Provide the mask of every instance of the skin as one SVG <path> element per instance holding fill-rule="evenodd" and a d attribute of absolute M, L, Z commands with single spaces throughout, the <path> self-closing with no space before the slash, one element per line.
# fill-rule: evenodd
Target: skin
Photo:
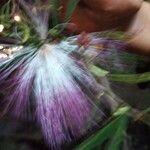
<path fill-rule="evenodd" d="M 135 34 L 132 38 L 128 43 L 129 44 L 129 48 L 135 52 L 137 52 L 141 54 L 149 55 L 150 57 L 150 4 L 145 2 L 144 1 L 140 9 L 136 14 L 132 20 L 127 28 L 126 32 Z"/>
<path fill-rule="evenodd" d="M 70 22 L 75 24 L 76 26 L 76 33 L 80 33 L 84 31 L 89 32 L 103 31 L 104 30 L 115 29 L 119 30 L 132 34 L 132 37 L 130 41 L 128 41 L 129 49 L 130 50 L 141 54 L 150 55 L 150 4 L 147 2 L 143 2 L 143 0 L 80 0 L 80 1 L 77 7 L 74 12 Z M 62 8 L 60 17 L 63 18 L 65 13 L 68 0 L 61 0 L 63 8 Z"/>

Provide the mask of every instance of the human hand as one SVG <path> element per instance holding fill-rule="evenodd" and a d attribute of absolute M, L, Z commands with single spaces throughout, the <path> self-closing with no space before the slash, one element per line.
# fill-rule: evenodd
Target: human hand
<path fill-rule="evenodd" d="M 76 9 L 73 14 L 71 21 L 73 23 L 77 26 L 77 32 L 81 32 L 83 31 L 92 32 L 96 31 L 107 30 L 113 28 L 120 27 L 124 26 L 124 22 L 130 18 L 141 6 L 141 4 L 143 0 L 80 0 L 80 1 Z M 61 14 L 61 18 L 63 18 L 65 13 L 68 1 L 69 0 L 61 0 L 63 8 Z"/>
<path fill-rule="evenodd" d="M 80 4 L 83 4 L 91 9 L 93 9 L 93 11 L 102 11 L 115 14 L 116 13 L 118 15 L 124 15 L 128 14 L 133 13 L 138 10 L 141 6 L 143 0 L 80 0 Z M 125 13 L 127 14 L 124 14 Z"/>

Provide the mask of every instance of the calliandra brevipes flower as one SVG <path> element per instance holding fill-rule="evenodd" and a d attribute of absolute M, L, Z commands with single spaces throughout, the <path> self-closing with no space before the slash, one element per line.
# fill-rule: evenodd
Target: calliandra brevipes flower
<path fill-rule="evenodd" d="M 27 18 L 29 19 L 24 24 L 28 32 L 25 34 L 26 40 L 23 41 L 24 48 L 18 52 L 14 53 L 12 58 L 1 61 L 0 66 L 0 93 L 2 96 L 0 103 L 3 109 L 1 113 L 1 117 L 8 113 L 14 117 L 28 119 L 28 118 L 32 119 L 38 123 L 47 142 L 53 149 L 61 149 L 61 145 L 82 136 L 100 121 L 105 114 L 99 109 L 95 103 L 96 96 L 104 93 L 105 88 L 98 83 L 96 81 L 87 68 L 82 59 L 75 56 L 75 52 L 81 56 L 94 56 L 91 63 L 95 62 L 95 58 L 99 61 L 104 59 L 110 56 L 109 51 L 120 48 L 123 44 L 118 42 L 114 42 L 93 34 L 89 34 L 90 39 L 83 40 L 77 36 L 68 38 L 61 38 L 57 40 L 57 36 L 61 37 L 54 28 L 49 31 L 49 15 L 51 15 L 50 7 L 47 7 L 46 2 L 44 7 L 39 7 L 42 5 L 42 1 L 35 1 L 40 5 L 34 5 L 34 1 L 15 0 L 19 7 L 23 15 L 28 15 L 21 21 L 23 21 Z M 31 29 L 29 29 L 28 23 L 31 23 Z M 102 58 L 101 52 L 104 52 L 103 59 Z M 21 25 L 20 23 L 15 25 Z M 24 25 L 23 27 L 20 29 L 24 29 Z M 64 34 L 61 31 L 60 34 Z M 18 36 L 20 37 L 18 32 Z"/>
<path fill-rule="evenodd" d="M 55 149 L 59 149 L 62 144 L 68 142 L 85 134 L 85 132 L 100 121 L 104 117 L 104 113 L 95 105 L 94 100 L 99 93 L 97 92 L 104 92 L 104 87 L 97 83 L 93 76 L 91 75 L 81 59 L 77 59 L 72 52 L 80 52 L 82 46 L 77 43 L 77 37 L 72 37 L 60 42 L 47 43 L 43 44 L 40 48 L 26 47 L 14 54 L 12 58 L 1 62 L 0 67 L 0 86 L 1 92 L 4 95 L 1 104 L 4 109 L 2 115 L 4 115 L 9 112 L 12 116 L 24 118 L 32 118 L 37 121 L 40 126 L 45 138 L 51 147 Z M 92 40 L 89 47 L 86 47 L 86 51 L 89 55 L 93 55 L 88 51 L 93 48 L 97 49 L 96 56 L 101 54 L 100 53 L 96 46 L 100 46 L 104 41 L 107 42 L 108 41 L 100 37 L 94 40 L 94 36 L 91 36 Z M 111 41 L 111 43 L 114 47 L 119 48 L 115 42 Z M 108 49 L 105 49 L 107 53 Z"/>
<path fill-rule="evenodd" d="M 33 115 L 33 119 L 37 121 L 41 127 L 44 135 L 50 145 L 55 148 L 63 143 L 70 141 L 75 138 L 79 137 L 84 134 L 86 130 L 90 127 L 90 123 L 95 124 L 98 120 L 100 121 L 102 116 L 104 116 L 103 112 L 100 111 L 92 101 L 90 97 L 95 88 L 97 91 L 99 87 L 95 80 L 87 70 L 81 63 L 74 59 L 66 52 L 61 49 L 60 48 L 59 44 L 44 44 L 39 50 L 35 49 L 29 47 L 25 48 L 8 60 L 3 61 L 0 65 L 0 83 L 1 93 L 5 93 L 2 101 L 4 109 L 2 114 L 4 115 L 5 113 L 10 112 L 12 116 L 24 118 L 28 117 L 29 115 Z M 97 110 L 99 113 L 98 119 L 94 120 L 93 112 Z"/>

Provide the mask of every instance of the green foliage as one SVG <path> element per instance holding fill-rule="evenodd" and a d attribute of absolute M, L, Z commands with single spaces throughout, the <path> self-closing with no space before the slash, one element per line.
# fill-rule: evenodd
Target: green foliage
<path fill-rule="evenodd" d="M 41 45 L 41 41 L 39 39 L 38 32 L 37 34 L 36 28 L 32 21 L 31 17 L 33 15 L 31 14 L 32 12 L 34 17 L 34 11 L 33 13 L 31 9 L 30 16 L 28 16 L 29 14 L 23 9 L 18 9 L 16 13 L 20 15 L 21 21 L 17 22 L 15 21 L 13 17 L 14 17 L 12 12 L 14 8 L 14 5 L 18 7 L 19 8 L 18 4 L 16 2 L 14 3 L 10 0 L 7 3 L 0 8 L 0 24 L 3 24 L 4 26 L 4 31 L 0 33 L 0 36 L 5 37 L 9 37 L 13 38 L 18 39 L 20 45 L 21 44 L 27 44 L 32 46 Z M 53 0 L 49 2 L 52 20 L 52 24 L 51 28 L 48 33 L 48 38 L 51 39 L 51 38 L 59 36 L 61 34 L 65 27 L 64 25 L 63 26 L 59 25 L 59 16 L 60 0 Z M 64 23 L 62 24 L 65 24 L 70 20 L 71 16 L 79 1 L 80 0 L 70 0 L 68 4 L 68 8 L 66 12 Z M 36 19 L 38 18 L 33 18 Z"/>
<path fill-rule="evenodd" d="M 146 73 L 136 74 L 109 74 L 107 75 L 109 79 L 114 81 L 123 82 L 127 83 L 134 84 L 145 82 L 150 81 L 150 72 L 144 72 Z"/>
<path fill-rule="evenodd" d="M 72 13 L 73 13 L 79 1 L 80 0 L 70 0 L 68 4 L 66 13 L 64 22 L 66 22 L 70 21 Z"/>
<path fill-rule="evenodd" d="M 53 11 L 52 12 L 52 22 L 53 26 L 54 26 L 58 25 L 59 21 L 58 18 L 59 18 L 58 14 L 58 10 L 60 5 L 60 0 L 52 0 Z"/>
<path fill-rule="evenodd" d="M 19 15 L 21 19 L 21 21 L 17 22 L 14 19 L 14 14 L 12 14 L 12 5 L 11 1 L 8 1 L 5 5 L 1 7 L 0 12 L 0 24 L 4 25 L 4 31 L 0 33 L 0 36 L 5 37 L 9 37 L 14 38 L 18 40 L 18 44 L 21 44 L 30 43 L 30 40 L 32 44 L 36 42 L 34 41 L 38 41 L 37 43 L 39 42 L 37 38 L 36 39 L 37 35 L 35 31 L 33 26 L 26 15 L 23 11 L 24 10 L 19 9 L 17 13 L 17 15 Z"/>
<path fill-rule="evenodd" d="M 90 71 L 94 76 L 99 77 L 105 77 L 109 72 L 105 70 L 94 65 L 90 65 L 89 68 Z"/>
<path fill-rule="evenodd" d="M 10 23 L 9 23 L 11 19 L 10 16 L 10 9 L 11 5 L 10 7 L 10 1 L 8 1 L 2 8 L 1 6 L 0 13 L 0 24 L 3 24 L 5 26 L 3 27 L 10 28 L 11 27 Z"/>
<path fill-rule="evenodd" d="M 129 107 L 124 107 L 120 110 L 119 108 L 119 116 L 118 116 L 110 122 L 94 135 L 93 135 L 82 143 L 82 144 L 77 147 L 76 150 L 93 150 L 97 148 L 101 149 L 103 144 L 107 141 L 108 141 L 109 145 L 107 148 L 107 150 L 119 150 L 121 144 L 122 144 L 124 137 L 124 133 L 126 129 L 128 121 L 128 117 L 127 115 L 130 109 Z"/>
<path fill-rule="evenodd" d="M 90 71 L 94 76 L 99 78 L 102 77 L 108 77 L 108 79 L 113 81 L 122 82 L 126 83 L 133 84 L 141 83 L 150 81 L 150 72 L 141 73 L 137 74 L 131 74 L 111 73 L 108 71 L 98 67 L 94 65 L 90 65 L 88 66 Z"/>

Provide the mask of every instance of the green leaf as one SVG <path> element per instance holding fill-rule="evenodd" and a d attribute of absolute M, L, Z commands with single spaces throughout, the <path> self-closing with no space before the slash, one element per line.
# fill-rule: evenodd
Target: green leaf
<path fill-rule="evenodd" d="M 129 110 L 129 108 L 125 110 L 127 111 L 123 111 L 122 115 L 118 117 L 112 121 L 107 125 L 99 131 L 94 135 L 89 138 L 76 148 L 76 150 L 90 150 L 94 149 L 99 146 L 100 147 L 101 147 L 103 143 L 107 140 L 111 139 L 111 142 L 109 147 L 107 148 L 110 150 L 117 150 L 124 138 L 123 134 L 127 126 L 128 118 L 127 113 Z"/>
<path fill-rule="evenodd" d="M 9 15 L 10 13 L 10 6 L 11 0 L 10 0 L 2 6 L 0 10 L 0 14 L 3 15 Z"/>
<path fill-rule="evenodd" d="M 108 150 L 120 150 L 120 144 L 123 142 L 124 138 L 124 132 L 126 129 L 128 121 L 128 117 L 125 115 L 124 115 L 118 124 L 118 127 L 114 135 L 113 136 L 113 137 L 110 144 L 108 148 Z"/>
<path fill-rule="evenodd" d="M 148 107 L 145 111 L 144 109 L 144 113 L 150 113 L 150 107 Z"/>
<path fill-rule="evenodd" d="M 116 117 L 120 115 L 122 115 L 129 111 L 130 108 L 127 106 L 119 108 L 116 112 L 114 112 L 113 116 L 117 116 Z"/>
<path fill-rule="evenodd" d="M 109 72 L 105 70 L 94 65 L 90 65 L 89 68 L 90 72 L 95 76 L 98 77 L 102 77 L 106 76 Z"/>
<path fill-rule="evenodd" d="M 150 72 L 144 72 L 146 73 L 136 74 L 109 74 L 107 75 L 110 80 L 115 81 L 128 83 L 135 84 L 145 82 L 150 81 Z"/>
<path fill-rule="evenodd" d="M 59 21 L 58 18 L 59 20 L 58 16 L 59 18 L 58 13 L 58 9 L 60 5 L 60 0 L 52 0 L 53 11 L 52 12 L 52 20 L 53 26 L 56 26 L 59 22 Z"/>
<path fill-rule="evenodd" d="M 64 23 L 65 21 L 65 23 L 70 21 L 72 15 L 79 1 L 80 0 L 70 0 L 68 4 L 66 13 Z"/>

